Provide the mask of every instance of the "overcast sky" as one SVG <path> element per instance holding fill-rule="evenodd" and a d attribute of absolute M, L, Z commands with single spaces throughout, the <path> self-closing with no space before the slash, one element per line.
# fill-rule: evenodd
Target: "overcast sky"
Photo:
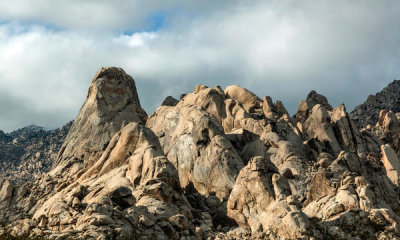
<path fill-rule="evenodd" d="M 83 0 L 14 0 L 0 2 L 0 129 L 10 131 L 32 123 L 51 128 L 59 127 L 75 118 L 86 96 L 90 81 L 97 70 L 102 66 L 120 66 L 135 79 L 142 105 L 149 114 L 155 110 L 166 96 L 171 95 L 179 99 L 180 94 L 191 91 L 195 85 L 201 83 L 211 87 L 238 84 L 251 90 L 261 97 L 268 95 L 275 100 L 282 100 L 291 114 L 295 113 L 299 102 L 313 89 L 326 96 L 334 107 L 344 101 L 349 112 L 369 96 L 376 93 L 393 80 L 400 78 L 400 1 L 366 1 L 308 1 L 295 0 L 261 1 L 201 1 Z"/>

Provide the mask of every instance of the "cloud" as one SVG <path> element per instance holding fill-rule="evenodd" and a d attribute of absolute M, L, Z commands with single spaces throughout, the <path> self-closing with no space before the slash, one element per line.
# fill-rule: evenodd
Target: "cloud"
<path fill-rule="evenodd" d="M 158 36 L 157 34 L 153 32 L 137 32 L 139 33 L 134 33 L 131 35 L 122 35 L 114 39 L 115 43 L 120 44 L 126 45 L 127 47 L 132 48 L 142 47 L 147 44 L 151 41 L 159 37 Z"/>
<path fill-rule="evenodd" d="M 4 91 L 0 91 L 0 108 L 2 112 L 0 116 L 0 121 L 2 129 L 9 131 L 13 130 L 19 127 L 31 125 L 34 122 L 38 123 L 40 122 L 42 126 L 46 126 L 52 128 L 61 127 L 60 123 L 65 124 L 65 116 L 61 110 L 56 111 L 49 109 L 42 109 L 33 108 L 28 102 L 24 101 L 17 96 L 11 95 Z"/>
<path fill-rule="evenodd" d="M 12 20 L 32 21 L 50 25 L 71 28 L 98 28 L 109 29 L 132 28 L 137 28 L 147 24 L 146 17 L 162 6 L 157 6 L 154 8 L 149 7 L 148 4 L 141 5 L 138 1 L 131 1 L 123 0 L 111 1 L 99 0 L 101 1 L 87 0 L 83 1 L 77 0 L 64 1 L 54 0 L 39 0 L 35 1 L 15 0 L 12 4 L 4 1 L 0 2 L 0 18 L 7 21 Z"/>
<path fill-rule="evenodd" d="M 400 16 L 395 10 L 400 8 L 400 3 L 395 1 L 333 1 L 251 1 L 218 1 L 218 6 L 209 1 L 199 1 L 156 4 L 149 0 L 144 5 L 136 1 L 100 1 L 72 1 L 66 6 L 57 1 L 40 0 L 38 5 L 22 8 L 18 4 L 30 4 L 30 1 L 17 0 L 14 5 L 0 6 L 0 18 L 6 21 L 0 27 L 0 93 L 4 94 L 0 104 L 0 109 L 6 109 L 10 102 L 18 103 L 9 118 L 0 118 L 0 129 L 10 130 L 31 123 L 52 127 L 57 127 L 74 118 L 84 100 L 90 80 L 99 67 L 112 65 L 123 67 L 136 81 L 142 104 L 150 114 L 168 94 L 178 98 L 181 93 L 191 91 L 195 85 L 201 83 L 209 86 L 239 84 L 252 90 L 260 96 L 269 95 L 275 100 L 282 100 L 291 113 L 295 112 L 299 101 L 311 90 L 315 89 L 328 97 L 333 106 L 345 101 L 349 110 L 399 76 L 398 63 L 400 59 L 400 31 L 397 26 Z"/>
<path fill-rule="evenodd" d="M 37 0 L 33 1 L 25 0 L 13 0 L 13 2 L 0 1 L 0 21 L 17 21 L 36 22 L 48 26 L 72 29 L 79 29 L 87 31 L 110 31 L 114 30 L 125 31 L 142 31 L 158 27 L 166 14 L 173 15 L 178 13 L 182 16 L 194 17 L 200 13 L 215 11 L 220 7 L 225 7 L 231 3 L 235 3 L 236 1 L 221 0 L 216 2 L 211 0 L 193 1 L 179 0 L 151 1 L 133 0 L 70 0 L 66 1 L 60 0 Z"/>

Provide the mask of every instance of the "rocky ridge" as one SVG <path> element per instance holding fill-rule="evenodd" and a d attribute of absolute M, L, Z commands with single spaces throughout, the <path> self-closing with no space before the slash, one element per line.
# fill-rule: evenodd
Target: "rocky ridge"
<path fill-rule="evenodd" d="M 0 132 L 0 184 L 6 179 L 12 177 L 14 182 L 20 184 L 49 171 L 53 164 L 72 123 L 72 121 L 61 128 L 53 130 L 49 130 L 33 125 L 25 127 L 9 133 Z"/>
<path fill-rule="evenodd" d="M 400 198 L 399 179 L 400 173 L 399 146 L 400 120 L 392 111 L 381 111 L 377 126 L 358 130 L 343 105 L 333 108 L 325 97 L 313 91 L 300 103 L 296 116 L 290 117 L 282 103 L 267 96 L 260 98 L 245 88 L 235 85 L 226 88 L 197 85 L 192 92 L 184 95 L 179 101 L 170 97 L 151 115 L 147 116 L 141 107 L 133 79 L 120 68 L 109 67 L 100 69 L 91 82 L 87 99 L 66 138 L 52 170 L 35 180 L 16 187 L 11 178 L 2 184 L 0 192 L 0 233 L 26 237 L 43 237 L 52 239 L 302 239 L 400 239 Z"/>
<path fill-rule="evenodd" d="M 356 106 L 354 110 L 349 114 L 355 124 L 361 128 L 365 128 L 369 125 L 375 126 L 378 120 L 380 111 L 383 110 L 387 110 L 395 112 L 395 113 L 400 112 L 400 80 L 394 80 L 380 92 L 375 95 L 370 95 L 364 103 Z"/>

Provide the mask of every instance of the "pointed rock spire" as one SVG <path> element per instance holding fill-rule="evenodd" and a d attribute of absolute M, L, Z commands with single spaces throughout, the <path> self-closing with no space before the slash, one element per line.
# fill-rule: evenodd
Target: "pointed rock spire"
<path fill-rule="evenodd" d="M 60 165 L 60 163 L 65 162 L 63 165 L 68 165 L 66 162 L 76 162 L 82 163 L 86 166 L 90 166 L 100 157 L 102 152 L 104 151 L 113 135 L 129 122 L 138 122 L 143 123 L 147 120 L 147 115 L 141 107 L 136 88 L 135 83 L 132 77 L 125 73 L 124 69 L 113 67 L 106 67 L 99 70 L 94 77 L 89 88 L 87 98 L 80 111 L 71 128 L 59 153 L 55 166 Z"/>

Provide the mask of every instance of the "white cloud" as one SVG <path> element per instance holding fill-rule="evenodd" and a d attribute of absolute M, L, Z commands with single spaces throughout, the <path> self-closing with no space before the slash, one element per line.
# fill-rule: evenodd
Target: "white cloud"
<path fill-rule="evenodd" d="M 134 33 L 131 35 L 126 35 L 124 34 L 114 39 L 115 43 L 120 44 L 127 46 L 131 48 L 140 47 L 142 47 L 146 45 L 153 40 L 159 37 L 158 36 L 157 34 L 153 32 L 136 32 L 138 33 Z"/>
<path fill-rule="evenodd" d="M 8 130 L 32 123 L 55 127 L 74 118 L 86 95 L 87 88 L 91 78 L 99 67 L 113 65 L 122 67 L 135 78 L 142 103 L 149 113 L 155 109 L 168 94 L 177 97 L 182 93 L 189 91 L 199 82 L 210 86 L 240 84 L 255 91 L 258 95 L 270 95 L 275 99 L 281 99 L 293 114 L 301 99 L 312 89 L 322 92 L 336 105 L 343 101 L 350 109 L 364 100 L 367 95 L 378 91 L 394 78 L 399 78 L 400 31 L 397 27 L 400 17 L 396 12 L 400 3 L 392 1 L 377 2 L 373 1 L 274 1 L 264 2 L 222 1 L 215 5 L 210 1 L 181 4 L 170 3 L 155 4 L 150 1 L 144 5 L 134 1 L 83 1 L 70 1 L 67 6 L 57 1 L 40 0 L 40 4 L 23 8 L 18 4 L 31 4 L 30 1 L 17 0 L 15 4 L 4 6 L 0 2 L 0 19 L 12 21 L 0 25 L 0 94 L 4 95 L 0 102 L 0 109 L 5 109 L 9 106 L 20 106 L 6 112 L 11 118 L 0 118 L 0 129 Z M 159 29 L 151 29 L 127 34 L 132 28 L 147 29 L 149 16 L 167 10 L 165 24 Z"/>

